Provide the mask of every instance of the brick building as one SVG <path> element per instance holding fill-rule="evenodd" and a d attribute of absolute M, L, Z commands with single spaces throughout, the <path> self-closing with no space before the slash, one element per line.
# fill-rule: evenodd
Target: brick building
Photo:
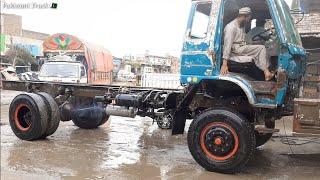
<path fill-rule="evenodd" d="M 14 36 L 21 36 L 22 34 L 22 17 L 18 15 L 10 14 L 1 14 L 1 34 L 9 35 Z"/>
<path fill-rule="evenodd" d="M 293 0 L 291 8 L 293 12 L 293 16 L 296 22 L 300 22 L 296 24 L 296 26 L 301 36 L 304 48 L 307 50 L 308 54 L 306 74 L 304 78 L 302 96 L 306 98 L 320 98 L 320 0 Z"/>
<path fill-rule="evenodd" d="M 320 48 L 320 1 L 308 0 L 293 0 L 291 5 L 292 15 L 297 23 L 296 22 L 296 26 L 300 34 L 301 34 L 304 46 L 308 49 Z"/>
<path fill-rule="evenodd" d="M 42 56 L 43 54 L 42 45 L 43 41 L 49 37 L 51 35 L 47 34 L 33 31 L 23 29 L 22 26 L 22 17 L 18 15 L 12 14 L 1 14 L 1 22 L 0 27 L 1 31 L 0 36 L 0 55 L 5 55 L 5 54 L 8 50 L 14 46 L 17 46 L 25 48 L 28 51 L 34 56 Z"/>
<path fill-rule="evenodd" d="M 22 26 L 22 17 L 18 15 L 12 14 L 1 14 L 1 34 L 4 35 L 16 36 L 28 38 L 38 40 L 42 40 L 42 41 L 48 38 L 51 35 L 47 34 L 33 31 L 23 29 Z"/>
<path fill-rule="evenodd" d="M 180 72 L 180 59 L 176 57 L 173 57 L 172 55 L 171 60 L 171 73 L 175 74 L 179 74 Z"/>
<path fill-rule="evenodd" d="M 318 12 L 311 12 L 307 14 L 293 14 L 293 18 L 294 17 L 296 21 L 298 21 L 302 19 L 302 21 L 296 24 L 297 30 L 298 28 L 299 33 L 304 34 L 316 33 L 320 33 L 320 13 Z"/>
<path fill-rule="evenodd" d="M 49 34 L 37 32 L 33 31 L 27 30 L 22 29 L 22 37 L 33 39 L 44 41 L 50 36 Z"/>
<path fill-rule="evenodd" d="M 175 74 L 179 73 L 179 58 L 172 56 L 168 55 L 162 56 L 156 55 L 152 55 L 148 53 L 142 55 L 133 56 L 129 55 L 130 56 L 124 56 L 123 59 L 122 68 L 126 65 L 131 65 L 131 71 L 137 75 L 140 75 L 144 73 L 171 73 Z"/>

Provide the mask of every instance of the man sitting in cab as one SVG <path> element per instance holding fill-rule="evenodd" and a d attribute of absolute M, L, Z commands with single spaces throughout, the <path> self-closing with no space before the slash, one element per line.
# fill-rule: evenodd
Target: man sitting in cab
<path fill-rule="evenodd" d="M 224 75 L 228 73 L 228 61 L 234 61 L 238 63 L 248 63 L 253 61 L 258 68 L 264 72 L 265 80 L 268 81 L 272 79 L 274 75 L 270 72 L 269 68 L 270 62 L 269 58 L 267 57 L 267 53 L 266 49 L 264 45 L 248 45 L 245 39 L 246 34 L 245 31 L 245 27 L 247 23 L 251 22 L 251 10 L 248 6 L 243 8 L 239 9 L 239 13 L 237 18 L 232 21 L 228 24 L 226 26 L 224 30 L 224 38 L 223 59 L 223 63 L 221 69 L 221 75 Z"/>

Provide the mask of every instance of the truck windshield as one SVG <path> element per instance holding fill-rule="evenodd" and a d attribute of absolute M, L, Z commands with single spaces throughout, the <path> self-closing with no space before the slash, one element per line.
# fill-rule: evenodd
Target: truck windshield
<path fill-rule="evenodd" d="M 44 64 L 41 69 L 39 76 L 46 77 L 78 77 L 79 72 L 78 71 L 78 67 L 77 65 L 69 64 Z"/>
<path fill-rule="evenodd" d="M 285 37 L 285 41 L 288 43 L 296 45 L 302 47 L 302 44 L 301 39 L 297 30 L 295 27 L 290 11 L 288 6 L 284 0 L 274 0 L 276 9 L 277 16 L 279 17 L 281 29 L 282 30 Z"/>

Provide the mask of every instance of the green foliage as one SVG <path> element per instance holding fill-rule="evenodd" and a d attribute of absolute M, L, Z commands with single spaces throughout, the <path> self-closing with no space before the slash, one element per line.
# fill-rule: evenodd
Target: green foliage
<path fill-rule="evenodd" d="M 20 47 L 14 46 L 13 47 L 12 47 L 5 53 L 6 58 L 3 58 L 2 62 L 7 63 L 14 64 L 14 62 L 16 66 L 26 66 L 30 65 L 35 62 L 35 58 L 25 49 Z"/>

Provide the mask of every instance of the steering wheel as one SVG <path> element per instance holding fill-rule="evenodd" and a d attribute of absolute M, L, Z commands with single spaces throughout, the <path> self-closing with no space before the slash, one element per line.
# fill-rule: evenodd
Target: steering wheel
<path fill-rule="evenodd" d="M 274 34 L 270 31 L 274 29 L 275 28 L 270 28 L 257 34 L 252 37 L 252 41 L 258 41 L 259 39 L 259 38 L 265 41 L 269 40 L 271 36 L 272 35 Z M 266 33 L 269 32 L 268 34 Z"/>

